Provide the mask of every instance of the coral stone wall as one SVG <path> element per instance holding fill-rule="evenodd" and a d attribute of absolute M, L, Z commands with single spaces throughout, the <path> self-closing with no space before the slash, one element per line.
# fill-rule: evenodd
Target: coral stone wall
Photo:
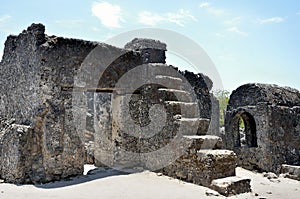
<path fill-rule="evenodd" d="M 256 169 L 266 171 L 280 172 L 281 165 L 284 164 L 300 165 L 300 136 L 299 138 L 300 130 L 299 110 L 300 106 L 300 92 L 294 89 L 279 87 L 275 85 L 259 84 L 247 84 L 238 88 L 231 94 L 226 113 L 225 124 L 225 141 L 226 147 L 235 151 L 238 157 L 238 164 L 250 169 Z M 244 141 L 240 138 L 244 135 L 240 134 L 239 123 L 240 118 L 244 120 L 245 126 Z"/>
<path fill-rule="evenodd" d="M 27 126 L 23 128 L 12 127 L 8 128 L 1 139 L 3 143 L 1 161 L 2 167 L 1 176 L 7 180 L 12 182 L 29 183 L 45 182 L 55 180 L 69 176 L 83 173 L 83 156 L 84 152 L 79 133 L 76 131 L 72 122 L 71 103 L 71 91 L 66 91 L 63 88 L 73 85 L 73 79 L 76 72 L 85 58 L 97 45 L 97 43 L 44 35 L 45 27 L 41 24 L 33 24 L 17 36 L 9 36 L 5 44 L 5 48 L 3 58 L 0 65 L 0 81 L 1 87 L 0 110 L 1 118 L 14 119 L 15 125 Z M 20 154 L 19 158 L 9 160 L 10 164 L 6 164 L 9 158 L 7 154 L 12 147 Z M 20 128 L 20 140 L 17 141 L 15 136 Z M 24 143 L 26 143 L 27 149 L 30 153 L 24 151 Z M 13 165 L 18 165 L 17 170 Z"/>
<path fill-rule="evenodd" d="M 203 74 L 196 74 L 186 71 L 182 72 L 173 66 L 165 65 L 165 58 L 166 44 L 155 40 L 147 39 L 135 39 L 127 44 L 124 49 L 101 43 L 45 35 L 45 26 L 41 24 L 33 24 L 17 36 L 9 36 L 6 41 L 3 58 L 0 64 L 0 116 L 1 120 L 0 143 L 0 177 L 9 182 L 26 183 L 42 183 L 82 174 L 84 161 L 98 165 L 114 165 L 114 162 L 140 162 L 141 158 L 132 156 L 128 160 L 124 160 L 119 148 L 133 152 L 144 153 L 157 150 L 171 141 L 177 132 L 178 124 L 182 116 L 188 116 L 205 123 L 200 125 L 191 120 L 194 126 L 187 127 L 189 131 L 194 131 L 200 134 L 206 134 L 211 116 L 211 80 Z M 151 105 L 163 106 L 167 114 L 166 125 L 160 128 L 161 132 L 153 136 L 148 135 L 143 139 L 124 133 L 113 119 L 119 119 L 126 124 L 125 116 L 120 118 L 113 116 L 114 111 L 131 106 L 129 116 L 141 127 L 145 126 L 158 116 L 162 116 L 160 112 L 154 112 L 151 119 Z M 154 79 L 158 79 L 170 86 L 164 86 L 154 83 L 146 84 L 128 93 L 138 80 L 135 73 L 123 87 L 118 87 L 118 81 L 139 65 L 144 70 L 148 67 L 154 68 L 157 73 Z M 140 80 L 149 75 L 149 71 L 141 71 Z M 131 102 L 127 105 L 124 100 L 130 94 Z M 167 69 L 173 71 L 175 75 L 163 73 Z M 196 93 L 191 99 L 186 95 L 190 92 Z M 183 80 L 190 88 L 181 86 Z M 152 158 L 157 162 L 161 161 L 158 156 Z M 183 96 L 182 101 L 178 100 L 177 96 Z M 159 127 L 153 126 L 153 130 Z"/>

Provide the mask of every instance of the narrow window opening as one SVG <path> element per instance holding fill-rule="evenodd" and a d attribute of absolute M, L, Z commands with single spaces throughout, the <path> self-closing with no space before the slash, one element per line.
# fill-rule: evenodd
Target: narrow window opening
<path fill-rule="evenodd" d="M 256 123 L 252 115 L 246 112 L 245 112 L 237 114 L 236 117 L 236 124 L 235 122 L 236 127 L 233 129 L 236 129 L 235 143 L 235 147 L 257 147 Z"/>
<path fill-rule="evenodd" d="M 245 129 L 245 125 L 244 121 L 242 117 L 240 117 L 239 120 L 239 132 L 240 146 L 242 147 L 247 146 L 246 140 Z"/>

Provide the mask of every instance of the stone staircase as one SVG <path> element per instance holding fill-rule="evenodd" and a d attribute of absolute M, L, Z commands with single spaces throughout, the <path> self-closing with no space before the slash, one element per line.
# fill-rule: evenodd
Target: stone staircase
<path fill-rule="evenodd" d="M 197 96 L 191 94 L 191 89 L 184 77 L 178 77 L 178 71 L 174 72 L 167 72 L 170 66 L 163 64 L 150 64 L 154 69 L 151 83 L 144 85 L 135 91 L 134 94 L 128 93 L 116 96 L 113 109 L 118 110 L 117 114 L 118 118 L 111 118 L 106 121 L 112 122 L 112 129 L 102 129 L 108 133 L 112 133 L 111 142 L 115 144 L 113 153 L 107 159 L 111 160 L 111 166 L 123 168 L 133 168 L 138 167 L 148 169 L 152 169 L 151 164 L 156 164 L 163 163 L 165 167 L 156 171 L 181 180 L 212 188 L 224 195 L 238 194 L 251 191 L 250 186 L 250 179 L 238 178 L 234 178 L 236 165 L 236 156 L 234 152 L 222 149 L 222 139 L 214 135 L 207 135 L 208 130 L 211 122 L 210 118 L 206 118 L 199 112 L 206 108 L 200 107 Z M 150 118 L 150 110 L 152 106 L 157 104 L 161 107 L 163 107 L 166 114 L 166 120 L 162 129 L 157 128 L 157 123 L 151 120 L 161 118 L 160 111 Z M 166 166 L 163 154 L 157 154 L 152 157 L 146 157 L 146 161 L 144 155 L 153 152 L 161 151 L 163 153 L 170 154 L 163 150 L 165 146 L 169 145 L 174 140 L 178 141 L 170 148 L 171 155 L 176 154 L 175 158 Z M 126 133 L 122 128 L 123 125 L 130 127 L 129 120 L 134 120 L 135 122 L 129 130 L 131 134 Z M 154 126 L 149 131 L 143 131 L 142 127 L 150 125 Z M 102 137 L 98 137 L 94 144 L 102 142 Z M 98 153 L 98 146 L 95 145 L 95 153 Z M 151 137 L 147 133 L 155 133 Z M 139 135 L 146 135 L 145 137 L 139 137 Z M 152 159 L 149 166 L 149 158 Z M 101 166 L 96 162 L 95 166 Z M 103 154 L 99 154 L 103 159 Z M 118 124 L 114 121 L 120 121 Z"/>
<path fill-rule="evenodd" d="M 173 114 L 175 121 L 179 126 L 180 130 L 179 132 L 182 137 L 182 142 L 186 144 L 186 149 L 182 156 L 172 163 L 161 170 L 163 174 L 189 182 L 209 187 L 217 191 L 222 195 L 227 196 L 251 191 L 250 184 L 250 179 L 242 178 L 235 176 L 236 160 L 236 154 L 232 151 L 222 149 L 222 140 L 220 137 L 212 135 L 207 135 L 210 122 L 210 119 L 206 118 L 200 118 L 197 100 L 190 96 L 190 93 L 184 90 L 182 84 L 182 79 L 175 77 L 164 75 L 158 75 L 157 78 L 164 81 L 168 81 L 167 84 L 173 86 L 170 88 L 158 88 L 158 92 L 159 100 L 164 102 L 167 112 Z"/>

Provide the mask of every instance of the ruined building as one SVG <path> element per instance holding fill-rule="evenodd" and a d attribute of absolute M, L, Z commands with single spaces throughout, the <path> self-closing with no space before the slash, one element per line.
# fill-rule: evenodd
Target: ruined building
<path fill-rule="evenodd" d="M 236 156 L 233 151 L 222 149 L 222 140 L 218 135 L 218 119 L 212 117 L 212 112 L 219 112 L 212 104 L 217 104 L 216 99 L 211 95 L 212 82 L 207 76 L 179 70 L 175 67 L 165 64 L 166 43 L 149 39 L 135 39 L 126 44 L 124 48 L 119 48 L 106 44 L 45 35 L 45 27 L 41 24 L 33 24 L 17 36 L 9 36 L 6 41 L 3 58 L 0 64 L 0 115 L 1 119 L 0 150 L 0 175 L 6 182 L 19 183 L 42 183 L 82 174 L 84 163 L 92 163 L 99 167 L 104 165 L 124 169 L 142 168 L 161 172 L 167 175 L 190 182 L 211 187 L 225 195 L 250 191 L 249 179 L 235 177 Z M 225 181 L 228 186 L 224 186 Z"/>
<path fill-rule="evenodd" d="M 278 173 L 280 172 L 282 164 L 295 165 L 300 166 L 300 92 L 294 89 L 280 87 L 275 85 L 261 84 L 246 84 L 238 88 L 231 94 L 226 113 L 225 124 L 226 131 L 225 136 L 226 147 L 235 151 L 238 157 L 238 165 L 242 166 L 249 169 L 253 169 L 261 171 L 270 171 Z M 240 120 L 243 120 L 244 126 L 244 131 L 241 131 Z"/>

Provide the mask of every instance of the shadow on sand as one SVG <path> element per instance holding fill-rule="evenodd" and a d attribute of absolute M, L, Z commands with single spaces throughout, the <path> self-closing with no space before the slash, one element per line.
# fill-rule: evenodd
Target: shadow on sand
<path fill-rule="evenodd" d="M 35 184 L 36 187 L 44 189 L 49 189 L 65 187 L 83 183 L 95 180 L 113 176 L 126 175 L 130 174 L 130 173 L 122 171 L 117 170 L 112 168 L 106 167 L 100 167 L 89 171 L 86 175 L 77 176 L 66 179 L 59 181 L 52 182 L 43 184 Z"/>

